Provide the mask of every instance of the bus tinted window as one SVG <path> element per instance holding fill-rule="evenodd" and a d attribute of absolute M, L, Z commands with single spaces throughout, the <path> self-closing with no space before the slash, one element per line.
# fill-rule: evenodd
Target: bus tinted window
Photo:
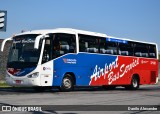
<path fill-rule="evenodd" d="M 133 43 L 128 41 L 128 43 L 119 43 L 118 50 L 119 48 L 119 55 L 129 56 L 133 56 Z"/>
<path fill-rule="evenodd" d="M 116 55 L 118 54 L 117 49 L 117 43 L 115 42 L 108 42 L 107 40 L 106 44 L 107 48 L 107 51 L 111 51 L 109 50 L 113 51 L 113 54 Z"/>
<path fill-rule="evenodd" d="M 106 38 L 100 38 L 100 53 L 107 54 L 112 54 L 116 55 L 117 53 L 117 43 L 116 42 L 112 42 L 106 41 Z"/>
<path fill-rule="evenodd" d="M 149 57 L 152 58 L 156 58 L 156 46 L 154 45 L 149 45 Z"/>
<path fill-rule="evenodd" d="M 67 53 L 76 53 L 76 40 L 75 35 L 60 33 L 56 33 L 58 34 L 53 35 L 53 58 L 55 58 L 63 55 Z"/>
<path fill-rule="evenodd" d="M 79 34 L 79 48 L 80 52 L 98 53 L 105 54 L 117 55 L 128 56 L 144 57 L 149 58 L 156 58 L 156 46 L 154 45 L 149 44 L 145 43 L 141 43 L 132 41 L 122 42 L 110 41 L 106 40 L 106 38 L 104 37 L 98 37 L 86 35 Z"/>
<path fill-rule="evenodd" d="M 149 57 L 148 52 L 148 46 L 146 44 L 142 43 L 135 43 L 134 54 L 135 56 L 140 57 Z"/>
<path fill-rule="evenodd" d="M 98 38 L 93 36 L 85 35 L 79 35 L 79 48 L 80 52 L 85 52 L 94 53 L 98 53 L 99 52 L 98 47 L 99 49 L 98 42 Z"/>

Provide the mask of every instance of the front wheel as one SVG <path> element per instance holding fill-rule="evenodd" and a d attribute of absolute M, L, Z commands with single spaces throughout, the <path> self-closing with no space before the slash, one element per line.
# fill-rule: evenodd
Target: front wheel
<path fill-rule="evenodd" d="M 68 74 L 66 74 L 62 81 L 62 83 L 60 87 L 60 90 L 64 92 L 72 91 L 73 89 L 74 84 L 72 76 Z"/>

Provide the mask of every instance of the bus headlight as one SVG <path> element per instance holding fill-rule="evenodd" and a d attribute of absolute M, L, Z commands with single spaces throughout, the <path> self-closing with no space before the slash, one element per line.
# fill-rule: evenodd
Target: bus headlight
<path fill-rule="evenodd" d="M 37 78 L 39 76 L 39 72 L 36 72 L 32 74 L 27 76 L 29 78 Z"/>

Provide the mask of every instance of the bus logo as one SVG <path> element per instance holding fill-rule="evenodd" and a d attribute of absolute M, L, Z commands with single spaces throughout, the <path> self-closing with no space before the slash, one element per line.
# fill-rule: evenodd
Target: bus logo
<path fill-rule="evenodd" d="M 67 64 L 76 64 L 77 62 L 77 60 L 75 59 L 71 59 L 63 58 L 63 62 Z"/>
<path fill-rule="evenodd" d="M 134 59 L 130 59 L 133 61 L 130 63 L 119 63 L 119 58 L 118 56 L 115 60 L 108 64 L 106 63 L 104 66 L 104 68 L 101 68 L 97 65 L 96 65 L 93 73 L 90 78 L 91 78 L 89 85 L 92 85 L 92 81 L 96 81 L 100 80 L 103 76 L 103 80 L 106 80 L 107 77 L 108 81 L 108 85 L 110 85 L 114 82 L 121 78 L 135 67 L 138 65 L 139 65 L 139 58 Z"/>
<path fill-rule="evenodd" d="M 63 58 L 65 59 L 63 59 L 64 63 L 67 63 L 67 59 Z"/>

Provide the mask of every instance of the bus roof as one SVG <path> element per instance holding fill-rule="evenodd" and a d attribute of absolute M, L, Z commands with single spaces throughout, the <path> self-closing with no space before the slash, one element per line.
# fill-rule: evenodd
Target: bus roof
<path fill-rule="evenodd" d="M 109 38 L 113 38 L 119 40 L 123 40 L 136 42 L 150 44 L 158 45 L 156 43 L 148 42 L 141 41 L 133 40 L 126 38 L 122 38 L 111 36 L 106 35 L 106 34 L 94 32 L 82 30 L 75 29 L 69 28 L 58 28 L 54 29 L 50 29 L 38 30 L 27 31 L 19 34 L 16 34 L 16 36 L 20 35 L 29 34 L 40 34 L 55 33 L 62 33 L 77 34 L 75 33 L 80 34 L 95 36 Z"/>

